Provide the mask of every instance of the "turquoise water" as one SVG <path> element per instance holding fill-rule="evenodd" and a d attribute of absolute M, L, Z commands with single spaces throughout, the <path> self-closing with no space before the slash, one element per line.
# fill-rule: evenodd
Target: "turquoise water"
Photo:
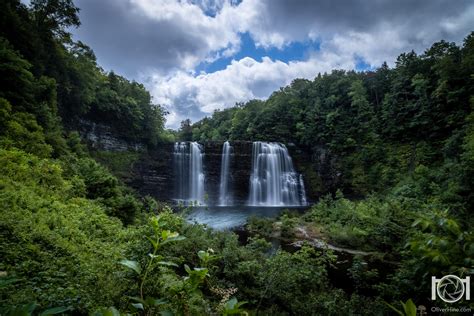
<path fill-rule="evenodd" d="M 306 207 L 264 207 L 242 206 L 227 206 L 223 207 L 215 206 L 211 206 L 207 207 L 194 207 L 186 218 L 190 222 L 202 224 L 205 224 L 210 227 L 219 230 L 231 229 L 245 225 L 247 218 L 251 216 L 266 217 L 276 217 L 285 210 L 295 210 L 302 212 L 308 208 Z"/>

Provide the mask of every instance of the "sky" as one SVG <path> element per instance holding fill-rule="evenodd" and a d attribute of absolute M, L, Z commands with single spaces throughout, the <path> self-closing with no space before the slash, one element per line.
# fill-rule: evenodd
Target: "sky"
<path fill-rule="evenodd" d="M 299 78 L 313 79 L 319 73 L 329 72 L 333 69 L 360 70 L 376 69 L 385 61 L 392 66 L 398 54 L 414 50 L 420 54 L 433 43 L 442 39 L 460 44 L 465 36 L 474 30 L 474 1 L 470 0 L 356 0 L 348 1 L 326 0 L 97 0 L 76 0 L 82 25 L 72 31 L 75 40 L 82 40 L 94 50 L 99 64 L 107 71 L 111 70 L 126 77 L 143 83 L 152 94 L 154 103 L 162 105 L 168 110 L 167 127 L 178 128 L 181 121 L 188 118 L 195 122 L 219 109 L 227 108 L 251 99 L 265 99 L 273 92 Z"/>

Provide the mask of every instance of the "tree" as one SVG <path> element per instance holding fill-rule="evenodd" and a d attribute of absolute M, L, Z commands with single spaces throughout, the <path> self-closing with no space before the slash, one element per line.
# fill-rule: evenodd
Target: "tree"
<path fill-rule="evenodd" d="M 353 122 L 354 132 L 353 131 L 355 137 L 359 142 L 363 142 L 367 140 L 370 135 L 368 135 L 374 119 L 374 113 L 372 107 L 369 103 L 367 99 L 367 92 L 361 80 L 357 80 L 352 83 L 349 94 L 351 98 L 351 105 L 354 109 L 355 113 Z"/>
<path fill-rule="evenodd" d="M 34 20 L 36 23 L 38 28 L 43 32 L 51 32 L 54 36 L 63 41 L 70 42 L 70 33 L 66 31 L 67 28 L 72 27 L 79 27 L 80 21 L 78 16 L 79 10 L 74 4 L 72 0 L 31 0 L 31 7 L 33 11 Z"/>
<path fill-rule="evenodd" d="M 180 140 L 185 141 L 191 141 L 193 136 L 193 129 L 190 118 L 182 121 L 180 127 L 179 132 L 179 136 Z"/>

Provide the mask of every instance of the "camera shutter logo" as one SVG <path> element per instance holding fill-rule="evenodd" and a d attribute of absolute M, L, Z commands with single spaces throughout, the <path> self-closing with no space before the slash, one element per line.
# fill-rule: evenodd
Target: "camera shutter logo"
<path fill-rule="evenodd" d="M 470 277 L 468 276 L 462 279 L 454 275 L 446 275 L 439 279 L 433 276 L 432 279 L 432 295 L 431 299 L 435 301 L 437 296 L 447 303 L 454 303 L 460 300 L 465 294 L 466 300 L 470 300 Z"/>

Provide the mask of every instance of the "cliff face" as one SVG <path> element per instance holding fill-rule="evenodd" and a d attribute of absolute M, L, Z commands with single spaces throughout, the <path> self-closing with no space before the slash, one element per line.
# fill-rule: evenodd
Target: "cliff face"
<path fill-rule="evenodd" d="M 230 173 L 230 190 L 233 195 L 233 200 L 235 204 L 247 204 L 249 193 L 249 181 L 251 172 L 252 146 L 252 142 L 231 142 L 232 150 L 233 154 L 231 156 L 229 169 Z M 207 142 L 202 144 L 204 148 L 204 172 L 206 176 L 205 185 L 210 204 L 218 204 L 222 153 L 223 142 Z"/>
<path fill-rule="evenodd" d="M 174 143 L 160 144 L 156 149 L 149 150 L 141 155 L 139 159 L 134 162 L 130 172 L 131 176 L 126 180 L 127 184 L 134 188 L 144 195 L 150 195 L 162 201 L 171 201 L 176 198 L 175 189 L 175 178 L 173 160 Z M 232 144 L 234 154 L 231 156 L 230 165 L 230 187 L 233 193 L 233 199 L 235 204 L 246 204 L 248 199 L 249 181 L 251 169 L 251 163 L 252 143 L 248 142 L 236 142 Z M 205 192 L 207 196 L 207 204 L 212 205 L 218 204 L 222 153 L 222 142 L 207 142 L 201 144 L 203 147 L 203 169 L 205 176 Z"/>
<path fill-rule="evenodd" d="M 143 195 L 149 195 L 159 200 L 171 202 L 174 197 L 174 186 L 173 153 L 174 144 L 172 143 L 161 144 L 161 145 L 154 149 L 149 150 L 143 153 L 133 164 L 130 171 L 131 177 L 126 181 L 128 185 L 135 189 Z"/>
<path fill-rule="evenodd" d="M 143 194 L 148 194 L 160 200 L 171 201 L 175 197 L 175 178 L 173 164 L 173 143 L 160 145 L 158 149 L 150 150 L 141 156 L 139 160 L 135 162 L 131 171 L 132 176 L 127 183 Z M 308 202 L 315 201 L 322 195 L 327 193 L 334 183 L 332 179 L 333 173 L 325 169 L 330 166 L 330 160 L 328 155 L 319 153 L 314 154 L 311 150 L 288 144 L 287 147 L 292 158 L 296 171 L 303 174 Z M 252 142 L 236 141 L 231 143 L 232 151 L 230 162 L 230 175 L 229 184 L 234 204 L 247 204 L 249 196 L 249 186 L 252 164 Z M 203 148 L 203 166 L 205 177 L 205 192 L 207 196 L 207 204 L 212 205 L 218 204 L 223 142 L 205 142 L 201 144 Z M 319 169 L 314 167 L 318 165 Z"/>
<path fill-rule="evenodd" d="M 95 150 L 116 151 L 135 151 L 144 150 L 145 146 L 140 143 L 128 141 L 123 137 L 118 136 L 116 131 L 112 130 L 112 128 L 106 125 L 101 124 L 85 120 L 81 120 L 79 125 L 77 127 L 82 138 L 82 139 L 86 141 L 91 148 Z"/>
<path fill-rule="evenodd" d="M 121 170 L 120 175 L 123 181 L 143 195 L 149 195 L 159 200 L 171 202 L 176 197 L 173 159 L 174 143 L 167 143 L 161 144 L 152 149 L 145 149 L 144 145 L 137 143 L 131 143 L 117 137 L 105 126 L 89 123 L 81 129 L 81 135 L 88 143 L 90 148 L 97 151 L 118 152 L 134 152 L 138 154 L 138 158 L 128 164 L 125 170 Z M 301 148 L 291 144 L 286 144 L 295 168 L 297 172 L 303 174 L 307 200 L 313 202 L 323 195 L 334 191 L 340 180 L 340 174 L 336 169 L 336 160 L 324 147 Z M 249 185 L 252 163 L 252 142 L 244 141 L 231 141 L 232 151 L 230 162 L 230 177 L 229 182 L 230 190 L 233 194 L 233 204 L 247 204 L 249 196 Z M 203 166 L 205 177 L 205 190 L 208 205 L 218 205 L 223 142 L 210 141 L 201 143 L 203 150 Z M 107 160 L 102 162 L 107 164 Z"/>

